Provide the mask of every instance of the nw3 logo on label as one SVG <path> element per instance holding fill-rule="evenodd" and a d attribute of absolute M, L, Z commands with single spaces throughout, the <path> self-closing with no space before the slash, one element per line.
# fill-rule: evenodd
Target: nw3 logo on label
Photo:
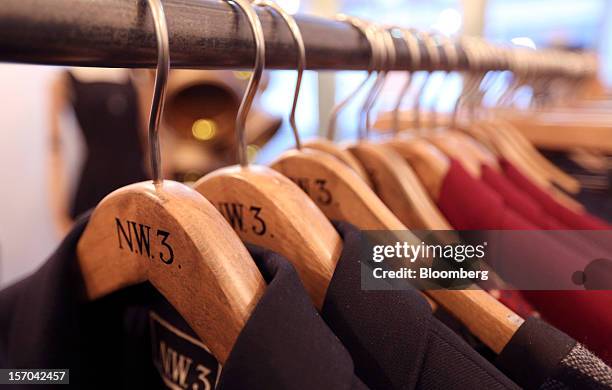
<path fill-rule="evenodd" d="M 196 382 L 191 383 L 191 389 L 197 389 L 212 390 L 212 385 L 210 377 L 212 370 L 201 364 L 194 365 L 195 373 L 192 370 L 193 359 L 179 353 L 166 345 L 165 341 L 161 341 L 159 346 L 161 361 L 163 372 L 163 379 L 167 386 L 173 389 L 186 389 L 190 387 L 188 383 L 195 378 Z M 194 378 L 189 377 L 196 376 Z"/>
<path fill-rule="evenodd" d="M 124 225 L 119 218 L 115 217 L 119 249 L 128 250 L 132 252 L 151 259 L 159 258 L 159 260 L 168 265 L 173 263 L 174 259 L 174 251 L 168 240 L 170 236 L 169 232 L 158 229 L 156 231 L 155 236 L 159 241 L 160 248 L 156 251 L 151 251 L 151 227 L 144 224 L 126 220 Z"/>
<path fill-rule="evenodd" d="M 154 312 L 150 312 L 151 326 L 151 340 L 153 344 L 153 362 L 158 370 L 165 385 L 172 390 L 213 390 L 219 378 L 221 367 L 205 345 L 201 341 L 177 328 Z"/>

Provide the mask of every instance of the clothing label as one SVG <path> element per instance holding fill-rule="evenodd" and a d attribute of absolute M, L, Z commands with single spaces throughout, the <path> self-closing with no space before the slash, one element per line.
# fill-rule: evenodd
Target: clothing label
<path fill-rule="evenodd" d="M 221 367 L 209 350 L 201 341 L 172 325 L 155 312 L 150 311 L 150 319 L 153 363 L 158 370 L 164 382 L 169 389 L 176 390 L 211 390 L 215 388 L 221 371 Z"/>

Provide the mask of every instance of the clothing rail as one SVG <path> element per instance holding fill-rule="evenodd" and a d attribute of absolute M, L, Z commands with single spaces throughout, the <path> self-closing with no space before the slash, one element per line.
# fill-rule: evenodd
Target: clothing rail
<path fill-rule="evenodd" d="M 2 0 L 0 7 L 0 61 L 56 65 L 114 67 L 155 67 L 157 56 L 152 18 L 144 0 Z M 201 0 L 163 0 L 168 23 L 172 64 L 173 68 L 219 68 L 250 69 L 254 59 L 253 39 L 245 16 L 236 7 L 225 1 Z M 296 19 L 305 40 L 308 70 L 366 70 L 370 62 L 370 49 L 366 40 L 357 30 L 346 23 L 326 19 L 297 15 Z M 279 16 L 267 10 L 257 7 L 266 38 L 266 68 L 279 69 L 295 69 L 297 52 L 289 29 Z M 402 39 L 394 37 L 398 57 L 394 69 L 407 69 L 411 64 L 408 50 Z M 420 66 L 424 70 L 430 70 L 426 57 Z M 459 68 L 467 65 L 464 56 L 460 55 Z"/>

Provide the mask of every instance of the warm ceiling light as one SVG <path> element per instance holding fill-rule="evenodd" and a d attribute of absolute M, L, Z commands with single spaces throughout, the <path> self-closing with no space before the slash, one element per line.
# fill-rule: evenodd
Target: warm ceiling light
<path fill-rule="evenodd" d="M 210 140 L 215 137 L 216 133 L 216 128 L 217 128 L 216 124 L 213 120 L 205 119 L 199 119 L 194 122 L 192 126 L 192 133 L 194 137 L 198 140 L 202 141 L 206 141 Z"/>

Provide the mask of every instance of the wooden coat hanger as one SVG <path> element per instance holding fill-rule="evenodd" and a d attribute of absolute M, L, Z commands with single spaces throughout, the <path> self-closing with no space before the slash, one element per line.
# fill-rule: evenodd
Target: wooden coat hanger
<path fill-rule="evenodd" d="M 368 174 L 360 162 L 347 150 L 338 146 L 334 143 L 336 130 L 336 122 L 339 113 L 352 98 L 352 93 L 333 107 L 327 127 L 326 132 L 326 138 L 319 138 L 311 139 L 304 143 L 304 147 L 326 153 L 333 156 L 351 168 L 370 188 L 372 185 Z M 371 74 L 371 68 L 366 77 L 357 88 L 357 91 L 362 89 L 366 85 L 370 78 Z M 337 19 L 342 20 L 346 17 L 340 14 Z M 292 126 L 295 132 L 296 124 L 292 121 Z M 301 42 L 301 38 L 295 40 Z M 297 31 L 298 35 L 301 32 Z"/>
<path fill-rule="evenodd" d="M 457 291 L 439 290 L 428 290 L 424 292 L 457 318 L 475 335 L 498 354 L 511 338 L 523 321 L 522 319 L 490 295 L 474 285 L 474 289 Z M 436 148 L 424 141 L 417 147 L 425 150 L 428 145 L 431 149 L 424 153 L 433 154 L 440 153 Z M 439 170 L 440 175 L 445 174 L 448 168 L 445 164 L 434 168 Z M 366 130 L 369 126 L 369 120 L 366 114 Z M 436 160 L 446 162 L 443 155 Z M 417 159 L 421 164 L 428 159 Z M 369 39 L 370 43 L 376 45 L 373 39 Z M 411 150 L 410 156 L 414 155 Z M 368 110 L 371 106 L 366 106 Z"/>
<path fill-rule="evenodd" d="M 361 116 L 365 121 L 365 129 L 361 128 L 359 141 L 349 145 L 348 148 L 365 166 L 374 184 L 375 192 L 404 225 L 412 229 L 448 230 L 452 228 L 432 202 L 412 168 L 390 147 L 368 140 L 370 124 L 370 112 L 384 86 L 388 70 L 379 72 L 362 108 Z M 364 26 L 362 30 L 364 34 L 370 34 L 371 39 L 379 39 L 379 41 L 370 41 L 374 44 L 372 53 L 374 58 L 383 66 L 386 59 L 387 66 L 395 62 L 395 47 L 389 30 L 376 35 L 376 31 L 367 31 L 368 27 Z M 360 28 L 359 21 L 354 21 L 355 28 Z M 358 90 L 350 96 L 354 97 Z"/>
<path fill-rule="evenodd" d="M 421 132 L 421 136 L 430 142 L 448 156 L 460 162 L 469 174 L 475 177 L 481 177 L 481 164 L 496 160 L 492 155 L 489 159 L 484 150 L 478 147 L 473 140 L 468 140 L 467 137 L 461 137 L 455 123 L 451 123 L 451 127 L 444 127 L 437 124 L 437 116 L 436 108 L 437 98 L 443 88 L 439 87 L 433 99 L 431 114 L 430 126 Z M 424 33 L 422 35 L 425 46 L 428 50 L 433 69 L 438 69 L 444 74 L 443 83 L 450 73 L 445 69 L 453 69 L 457 67 L 458 61 L 458 54 L 454 45 L 450 40 L 439 35 L 439 39 L 443 43 L 437 44 L 432 34 Z M 428 77 L 425 82 L 426 83 L 432 78 Z M 426 87 L 423 85 L 422 90 Z"/>
<path fill-rule="evenodd" d="M 389 229 L 403 230 L 403 225 L 376 195 L 372 189 L 346 164 L 332 155 L 320 151 L 306 148 L 302 149 L 296 122 L 292 118 L 291 123 L 296 141 L 296 149 L 284 153 L 271 164 L 272 168 L 291 178 L 303 189 L 330 220 L 339 220 L 351 222 L 361 229 Z M 290 117 L 295 118 L 300 86 L 301 74 L 305 66 L 305 50 L 299 49 L 298 80 Z M 289 23 L 298 48 L 303 48 L 303 42 L 299 28 L 296 23 Z M 287 15 L 288 20 L 293 20 Z"/>
<path fill-rule="evenodd" d="M 253 33 L 256 51 L 255 67 L 238 113 L 236 124 L 240 165 L 220 169 L 201 178 L 193 187 L 216 206 L 230 223 L 243 241 L 255 244 L 279 253 L 293 263 L 316 307 L 321 307 L 336 264 L 342 249 L 341 238 L 325 216 L 302 190 L 286 177 L 268 167 L 248 165 L 244 132 L 246 118 L 257 89 L 264 68 L 265 54 L 265 41 L 260 21 L 248 1 L 242 0 L 233 1 L 246 14 Z M 257 4 L 272 7 L 285 18 L 286 14 L 271 2 L 258 2 Z"/>
<path fill-rule="evenodd" d="M 149 0 L 157 35 L 159 52 L 154 96 L 149 119 L 149 140 L 154 181 L 129 185 L 115 191 L 102 200 L 95 209 L 77 246 L 77 255 L 88 298 L 94 300 L 125 287 L 143 282 L 148 280 L 177 310 L 220 362 L 224 362 L 232 348 L 238 335 L 264 291 L 265 283 L 247 250 L 219 212 L 197 192 L 179 183 L 161 179 L 158 127 L 162 114 L 167 76 L 169 69 L 169 53 L 168 34 L 162 6 L 160 0 Z"/>
<path fill-rule="evenodd" d="M 512 125 L 496 116 L 492 119 L 485 120 L 477 127 L 472 127 L 464 130 L 473 134 L 477 132 L 480 137 L 484 136 L 495 146 L 499 153 L 518 167 L 538 185 L 549 192 L 559 201 L 568 207 L 578 211 L 582 209 L 581 205 L 554 187 L 552 182 L 571 192 L 576 191 L 579 187 L 579 183 L 556 167 L 542 156 Z M 484 94 L 477 89 L 478 85 L 483 76 L 476 78 L 477 82 L 468 95 L 471 101 L 481 104 Z M 524 82 L 521 78 L 516 78 L 499 100 L 508 101 L 511 94 Z M 483 54 L 482 50 L 467 50 L 468 58 L 474 61 L 481 61 Z M 485 50 L 484 55 L 491 55 L 491 50 L 483 46 Z M 494 55 L 495 58 L 504 58 L 504 56 Z"/>
<path fill-rule="evenodd" d="M 507 159 L 522 167 L 525 172 L 544 186 L 551 187 L 551 183 L 555 183 L 568 192 L 576 193 L 581 189 L 578 181 L 562 171 L 541 155 L 529 141 L 510 123 L 501 116 L 499 109 L 495 109 L 489 119 L 484 125 Z M 517 61 L 526 53 L 516 52 L 512 57 L 508 51 L 504 51 L 494 56 L 511 65 L 515 73 L 512 82 L 498 100 L 498 104 L 511 101 L 511 97 L 525 81 L 529 75 L 533 66 L 528 66 L 532 61 Z M 491 48 L 484 45 L 480 45 L 484 47 L 479 52 L 491 56 Z M 469 51 L 467 56 L 472 56 L 477 53 Z M 482 103 L 482 94 L 480 99 Z M 519 66 L 516 64 L 524 64 Z"/>

